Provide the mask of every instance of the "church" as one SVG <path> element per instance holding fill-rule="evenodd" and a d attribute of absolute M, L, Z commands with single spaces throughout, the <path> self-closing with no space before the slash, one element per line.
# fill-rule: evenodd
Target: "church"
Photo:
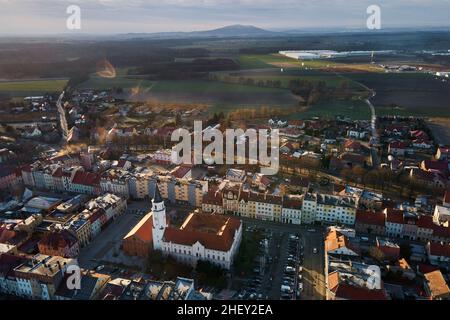
<path fill-rule="evenodd" d="M 233 217 L 229 217 L 215 214 L 210 214 L 194 212 L 189 214 L 180 227 L 171 226 L 167 219 L 164 201 L 160 193 L 158 186 L 156 186 L 154 195 L 152 201 L 152 209 L 150 214 L 145 217 L 147 223 L 140 223 L 132 230 L 136 236 L 128 234 L 124 239 L 124 248 L 137 237 L 139 241 L 151 237 L 152 243 L 147 247 L 160 251 L 165 255 L 171 256 L 178 261 L 195 267 L 199 260 L 208 261 L 224 269 L 230 269 L 237 254 L 242 237 L 242 221 Z M 141 225 L 143 230 L 139 230 L 139 225 Z M 130 250 L 127 254 L 133 255 Z"/>

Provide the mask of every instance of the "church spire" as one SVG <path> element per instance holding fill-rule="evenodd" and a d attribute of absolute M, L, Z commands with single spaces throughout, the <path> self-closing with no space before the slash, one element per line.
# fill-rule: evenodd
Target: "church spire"
<path fill-rule="evenodd" d="M 163 200 L 159 189 L 158 184 L 156 184 L 155 189 L 153 200 L 153 203 L 159 203 L 163 202 Z"/>

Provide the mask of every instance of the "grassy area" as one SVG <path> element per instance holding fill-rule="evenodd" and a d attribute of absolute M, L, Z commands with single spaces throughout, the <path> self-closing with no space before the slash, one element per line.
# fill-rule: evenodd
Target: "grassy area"
<path fill-rule="evenodd" d="M 259 252 L 259 242 L 264 238 L 260 232 L 255 231 L 253 232 L 244 232 L 238 254 L 235 261 L 234 266 L 237 274 L 241 276 L 247 275 L 253 271 L 254 260 L 258 256 Z"/>
<path fill-rule="evenodd" d="M 381 68 L 375 65 L 363 63 L 342 63 L 331 60 L 298 60 L 286 57 L 279 54 L 270 54 L 268 55 L 242 55 L 238 57 L 237 62 L 241 67 L 243 69 L 252 69 L 271 68 L 275 67 L 282 68 L 296 68 L 300 67 L 305 68 L 322 69 L 326 69 L 330 71 L 345 71 L 374 72 L 382 72 Z"/>
<path fill-rule="evenodd" d="M 298 113 L 292 116 L 292 118 L 309 119 L 307 118 L 317 117 L 330 119 L 334 119 L 337 115 L 343 116 L 347 116 L 355 120 L 370 120 L 371 116 L 370 108 L 368 106 L 364 101 L 360 100 L 345 100 L 343 101 L 337 100 L 333 101 L 327 101 L 321 102 L 311 107 L 307 110 Z"/>
<path fill-rule="evenodd" d="M 174 258 L 170 257 L 164 257 L 160 252 L 154 251 L 149 257 L 145 268 L 145 272 L 149 273 L 159 279 L 166 280 L 174 279 L 179 276 L 184 277 L 191 277 L 192 273 L 192 268 L 184 264 L 178 263 Z"/>
<path fill-rule="evenodd" d="M 179 92 L 202 93 L 208 92 L 209 93 L 234 93 L 238 92 L 251 93 L 279 93 L 281 89 L 259 87 L 255 86 L 251 86 L 238 84 L 233 84 L 211 81 L 202 81 L 190 80 L 188 81 L 158 81 L 152 89 L 152 92 L 156 93 L 167 92 Z"/>
<path fill-rule="evenodd" d="M 149 89 L 153 86 L 154 82 L 153 81 L 138 79 L 129 78 L 124 76 L 119 76 L 115 78 L 103 78 L 96 75 L 92 75 L 89 80 L 86 81 L 78 86 L 81 89 L 88 89 L 105 90 L 110 89 L 114 87 L 119 87 L 125 89 L 135 88 L 138 87 L 144 90 Z"/>
<path fill-rule="evenodd" d="M 13 97 L 21 97 L 33 95 L 39 95 L 47 93 L 59 92 L 63 90 L 69 80 L 59 79 L 54 79 L 48 80 L 38 80 L 16 81 L 0 82 L 0 94 L 4 94 Z"/>

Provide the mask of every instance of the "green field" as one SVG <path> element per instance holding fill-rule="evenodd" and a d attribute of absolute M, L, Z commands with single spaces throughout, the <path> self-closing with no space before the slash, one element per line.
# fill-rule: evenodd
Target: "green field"
<path fill-rule="evenodd" d="M 282 89 L 283 88 L 289 89 L 289 82 L 292 80 L 302 80 L 317 83 L 322 81 L 325 82 L 328 87 L 338 87 L 342 86 L 343 82 L 347 82 L 350 89 L 355 89 L 360 90 L 362 89 L 361 85 L 357 82 L 344 76 L 338 74 L 316 70 L 305 70 L 290 68 L 281 70 L 277 68 L 278 69 L 267 69 L 247 70 L 232 72 L 219 72 L 215 73 L 221 81 L 238 83 L 241 77 L 245 79 L 252 79 L 256 82 L 261 81 L 266 81 L 270 80 L 275 81 L 280 80 Z"/>
<path fill-rule="evenodd" d="M 33 95 L 39 95 L 47 93 L 61 92 L 65 87 L 68 81 L 63 79 L 41 80 L 14 81 L 0 82 L 0 95 L 5 95 L 12 98 L 15 97 L 23 97 Z"/>
<path fill-rule="evenodd" d="M 344 101 L 325 101 L 317 104 L 309 108 L 308 110 L 297 113 L 292 116 L 292 118 L 301 119 L 306 119 L 314 117 L 318 117 L 326 119 L 334 119 L 337 115 L 343 116 L 347 116 L 354 120 L 370 120 L 371 116 L 370 108 L 368 106 L 364 101 L 360 100 L 348 100 Z"/>
<path fill-rule="evenodd" d="M 322 69 L 326 69 L 330 71 L 337 70 L 343 70 L 347 69 L 362 72 L 382 72 L 383 70 L 379 67 L 374 65 L 363 63 L 342 63 L 331 60 L 298 60 L 291 58 L 289 58 L 279 54 L 268 54 L 264 55 L 241 55 L 236 60 L 243 70 L 247 69 L 278 68 L 301 68 Z"/>

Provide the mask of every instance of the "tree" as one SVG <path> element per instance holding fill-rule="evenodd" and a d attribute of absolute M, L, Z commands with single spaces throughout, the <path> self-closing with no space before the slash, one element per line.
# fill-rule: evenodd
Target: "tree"
<path fill-rule="evenodd" d="M 369 250 L 369 255 L 373 258 L 379 262 L 380 262 L 384 261 L 385 257 L 385 255 L 379 248 L 375 247 L 371 247 Z"/>

